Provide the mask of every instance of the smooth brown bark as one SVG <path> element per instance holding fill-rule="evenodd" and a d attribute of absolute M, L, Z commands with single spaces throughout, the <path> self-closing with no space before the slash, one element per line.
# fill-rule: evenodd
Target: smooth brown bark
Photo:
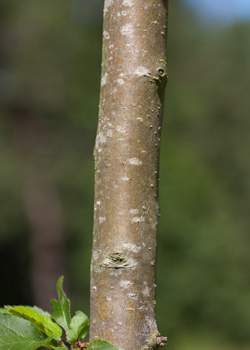
<path fill-rule="evenodd" d="M 128 350 L 151 349 L 155 348 L 160 340 L 155 318 L 155 288 L 157 229 L 159 212 L 158 191 L 159 155 L 165 85 L 167 80 L 166 63 L 167 0 L 106 0 L 104 7 L 103 51 L 101 89 L 99 119 L 95 148 L 95 165 L 96 169 L 95 186 L 95 206 L 92 261 L 91 266 L 91 317 L 90 340 L 103 339 L 111 342 L 120 349 Z"/>

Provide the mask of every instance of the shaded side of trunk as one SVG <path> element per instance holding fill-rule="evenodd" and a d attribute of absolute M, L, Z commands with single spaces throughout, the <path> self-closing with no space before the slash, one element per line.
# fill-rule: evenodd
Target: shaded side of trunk
<path fill-rule="evenodd" d="M 90 339 L 105 339 L 121 349 L 128 350 L 151 349 L 156 348 L 158 332 L 155 317 L 155 288 L 157 229 L 159 212 L 158 195 L 159 154 L 163 108 L 164 89 L 167 80 L 166 63 L 167 0 L 105 0 L 104 12 L 103 51 L 101 89 L 99 119 L 95 148 L 95 205 L 92 260 L 91 267 L 91 316 Z"/>
<path fill-rule="evenodd" d="M 60 203 L 57 192 L 54 186 L 44 163 L 44 158 L 43 154 L 46 153 L 46 132 L 43 124 L 35 114 L 33 115 L 29 109 L 20 105 L 12 105 L 10 109 L 14 138 L 18 151 L 21 156 L 21 161 L 23 168 L 22 179 L 24 208 L 30 230 L 29 238 L 31 259 L 31 280 L 35 304 L 46 310 L 50 311 L 50 299 L 57 297 L 55 286 L 59 276 L 64 275 L 64 244 L 62 216 Z"/>

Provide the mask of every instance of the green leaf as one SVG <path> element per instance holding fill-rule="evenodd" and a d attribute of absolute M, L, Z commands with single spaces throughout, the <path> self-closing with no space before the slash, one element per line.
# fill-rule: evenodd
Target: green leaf
<path fill-rule="evenodd" d="M 65 331 L 68 331 L 70 327 L 71 316 L 70 313 L 70 302 L 68 298 L 66 296 L 62 288 L 63 281 L 63 277 L 60 277 L 57 283 L 57 290 L 59 299 L 58 301 L 54 300 L 51 300 L 51 303 L 52 313 L 51 317 L 56 320 L 57 323 L 65 329 Z"/>
<path fill-rule="evenodd" d="M 41 332 L 45 333 L 48 337 L 53 336 L 54 339 L 59 340 L 61 336 L 62 332 L 61 328 L 48 317 L 40 314 L 36 312 L 33 308 L 21 306 L 5 306 L 5 308 L 9 311 L 15 316 L 17 316 L 26 319 L 36 326 Z"/>
<path fill-rule="evenodd" d="M 0 308 L 0 314 L 10 314 L 10 312 L 4 308 Z"/>
<path fill-rule="evenodd" d="M 81 311 L 77 311 L 75 316 L 71 319 L 70 328 L 66 333 L 67 339 L 70 343 L 74 344 L 75 343 L 80 339 L 83 340 L 87 334 L 89 326 L 89 320 L 87 316 L 82 312 Z"/>
<path fill-rule="evenodd" d="M 50 347 L 50 343 L 53 337 L 47 337 L 28 321 L 12 315 L 2 314 L 0 316 L 0 350 L 34 350 L 39 348 L 42 346 Z"/>
<path fill-rule="evenodd" d="M 49 312 L 45 311 L 42 309 L 36 306 L 32 306 L 34 307 L 29 307 L 31 308 L 37 312 L 38 314 L 51 318 L 51 314 Z"/>
<path fill-rule="evenodd" d="M 119 349 L 110 343 L 106 341 L 100 340 L 96 340 L 92 342 L 91 342 L 88 347 L 88 350 L 119 350 Z"/>

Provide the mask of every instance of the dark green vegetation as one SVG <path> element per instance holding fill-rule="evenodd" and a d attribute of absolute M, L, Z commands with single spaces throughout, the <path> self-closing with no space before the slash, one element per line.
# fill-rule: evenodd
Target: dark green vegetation
<path fill-rule="evenodd" d="M 51 299 L 51 306 L 52 312 L 51 314 L 37 307 L 21 306 L 5 306 L 5 308 L 0 308 L 0 350 L 34 350 L 43 346 L 52 349 L 64 350 L 81 349 L 88 347 L 89 350 L 119 350 L 108 342 L 100 340 L 96 340 L 90 343 L 91 344 L 82 342 L 88 333 L 89 325 L 89 318 L 81 311 L 77 311 L 75 315 L 71 319 L 70 305 L 70 301 L 66 296 L 62 288 L 63 277 L 60 277 L 57 284 L 58 300 Z"/>
<path fill-rule="evenodd" d="M 160 172 L 160 195 L 161 213 L 159 235 L 157 306 L 159 330 L 168 336 L 170 350 L 209 349 L 243 350 L 250 348 L 250 301 L 249 208 L 250 204 L 249 119 L 250 102 L 249 95 L 250 53 L 249 23 L 240 23 L 219 31 L 215 29 L 205 30 L 191 14 L 177 1 L 171 1 L 169 11 L 168 61 L 169 77 L 167 89 Z M 31 304 L 36 303 L 31 294 L 30 262 L 33 258 L 29 245 L 32 229 L 25 200 L 25 183 L 32 180 L 35 167 L 40 177 L 47 176 L 61 206 L 66 272 L 74 307 L 88 311 L 89 293 L 89 270 L 93 209 L 93 152 L 97 121 L 100 78 L 102 14 L 102 2 L 94 1 L 85 2 L 75 1 L 71 7 L 66 0 L 32 0 L 14 1 L 8 0 L 0 2 L 0 174 L 0 235 L 1 279 L 0 304 Z M 24 120 L 29 125 L 34 121 L 43 126 L 43 134 L 25 131 L 25 136 L 20 136 L 18 124 L 24 125 Z"/>

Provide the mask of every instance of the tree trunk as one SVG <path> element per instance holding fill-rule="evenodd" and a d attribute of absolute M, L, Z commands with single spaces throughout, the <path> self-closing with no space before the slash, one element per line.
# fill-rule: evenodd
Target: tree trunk
<path fill-rule="evenodd" d="M 165 338 L 159 337 L 155 317 L 155 289 L 157 230 L 159 212 L 158 193 L 159 154 L 165 85 L 167 80 L 166 65 L 167 0 L 106 0 L 104 7 L 103 53 L 99 120 L 95 148 L 95 205 L 92 262 L 91 267 L 91 317 L 90 340 L 101 339 L 109 341 L 119 348 L 126 350 L 153 349 Z"/>

